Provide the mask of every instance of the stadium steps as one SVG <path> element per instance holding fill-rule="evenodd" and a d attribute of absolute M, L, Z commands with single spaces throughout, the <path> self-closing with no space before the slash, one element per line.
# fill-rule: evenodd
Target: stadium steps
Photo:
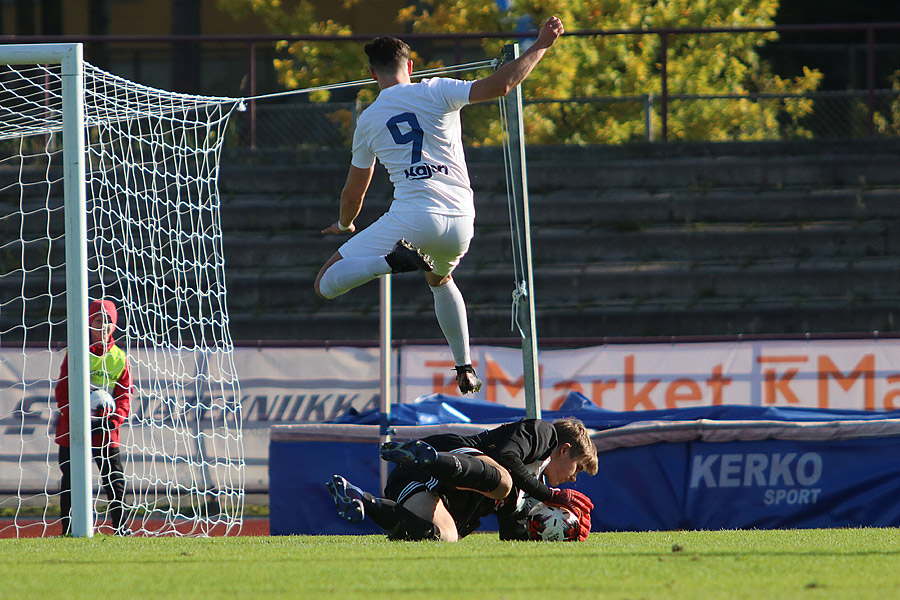
<path fill-rule="evenodd" d="M 899 296 L 836 304 L 832 299 L 787 301 L 774 299 L 749 305 L 740 298 L 702 299 L 692 303 L 674 304 L 670 301 L 636 303 L 625 301 L 599 300 L 593 305 L 559 307 L 539 303 L 537 331 L 544 338 L 574 337 L 675 336 L 815 332 L 822 322 L 843 324 L 837 331 L 892 331 L 897 329 Z M 324 310 L 312 313 L 270 311 L 254 315 L 251 320 L 236 320 L 232 311 L 231 331 L 234 339 L 247 340 L 377 340 L 377 304 L 373 304 L 372 311 Z M 516 338 L 518 333 L 510 329 L 510 306 L 473 304 L 469 308 L 470 329 L 482 338 Z M 395 309 L 392 328 L 395 339 L 440 339 L 441 334 L 432 311 Z M 346 330 L 353 331 L 353 336 L 340 336 Z M 369 296 L 377 303 L 377 292 Z"/>
<path fill-rule="evenodd" d="M 803 224 L 771 224 L 765 227 L 736 223 L 722 223 L 678 225 L 654 225 L 641 229 L 620 231 L 614 228 L 578 228 L 571 226 L 536 226 L 532 228 L 533 263 L 536 269 L 562 264 L 591 266 L 614 262 L 632 263 L 635 270 L 652 261 L 681 261 L 688 265 L 696 261 L 720 260 L 730 267 L 743 268 L 763 260 L 783 258 L 798 261 L 835 258 L 852 259 L 893 256 L 897 241 L 890 228 L 881 223 L 849 224 L 835 221 Z M 314 273 L 338 246 L 340 240 L 332 237 L 283 231 L 274 233 L 244 231 L 224 236 L 224 249 L 229 273 L 239 277 L 265 273 Z M 484 230 L 481 226 L 472 245 L 471 255 L 461 265 L 458 273 L 463 274 L 495 266 L 510 270 L 512 262 L 509 232 L 502 228 Z"/>
<path fill-rule="evenodd" d="M 764 223 L 788 222 L 798 224 L 809 222 L 833 220 L 862 222 L 870 220 L 900 218 L 897 188 L 835 189 L 808 190 L 804 189 L 762 191 L 742 188 L 699 192 L 681 190 L 657 193 L 624 189 L 572 193 L 568 191 L 530 192 L 530 216 L 533 226 L 550 225 L 602 225 L 617 226 L 622 229 L 652 223 L 694 223 L 721 222 Z M 316 231 L 334 221 L 338 207 L 337 196 L 301 193 L 291 195 L 277 194 L 256 194 L 244 196 L 229 189 L 223 196 L 222 227 L 232 231 L 252 230 L 263 231 L 304 230 Z M 491 190 L 476 193 L 477 226 L 483 229 L 508 228 L 508 209 L 506 195 Z M 369 193 L 360 219 L 362 223 L 370 222 L 389 208 L 390 195 Z"/>
<path fill-rule="evenodd" d="M 688 263 L 683 261 L 611 262 L 574 265 L 562 263 L 535 269 L 536 302 L 557 307 L 590 305 L 599 301 L 628 301 L 639 305 L 651 299 L 684 305 L 719 296 L 737 298 L 746 305 L 773 299 L 800 301 L 810 298 L 829 299 L 865 299 L 882 296 L 900 296 L 900 277 L 896 275 L 897 261 L 892 257 L 873 258 L 793 259 L 762 260 L 739 267 L 726 260 Z M 290 311 L 301 302 L 312 313 L 339 307 L 364 312 L 377 311 L 377 286 L 373 283 L 366 289 L 372 292 L 354 291 L 329 301 L 311 297 L 315 270 L 298 273 L 259 274 L 228 283 L 254 289 L 231 298 L 230 307 L 241 310 L 255 306 L 268 310 Z M 498 288 L 505 288 L 509 298 L 515 285 L 509 268 L 495 266 L 490 268 L 459 270 L 457 281 L 470 304 L 490 305 L 495 302 Z M 431 310 L 431 297 L 420 274 L 393 277 L 394 306 L 402 309 Z"/>
<path fill-rule="evenodd" d="M 844 144 L 757 144 L 655 145 L 620 148 L 529 148 L 530 209 L 539 333 L 546 336 L 684 335 L 879 330 L 894 329 L 893 312 L 900 294 L 900 199 L 899 144 L 886 142 Z M 328 159 L 342 163 L 335 168 L 293 163 L 290 152 L 263 156 L 263 172 L 222 182 L 226 264 L 231 292 L 231 315 L 234 338 L 373 339 L 378 336 L 378 287 L 374 282 L 328 302 L 316 297 L 311 288 L 315 273 L 342 240 L 317 233 L 335 219 L 348 156 L 333 151 Z M 477 207 L 476 238 L 455 277 L 468 302 L 472 335 L 478 337 L 508 337 L 513 285 L 507 202 L 500 155 L 492 149 L 469 149 L 468 154 Z M 432 300 L 420 276 L 394 277 L 395 337 L 441 337 L 432 312 Z M 389 207 L 390 186 L 379 172 L 357 225 L 365 226 Z"/>
<path fill-rule="evenodd" d="M 747 326 L 747 322 L 769 322 L 769 333 L 793 332 L 797 317 L 806 309 L 816 309 L 799 322 L 809 321 L 811 314 L 852 325 L 885 331 L 893 328 L 893 313 L 900 295 L 895 262 L 891 258 L 823 261 L 765 261 L 737 270 L 726 261 L 712 262 L 687 267 L 681 262 L 613 263 L 583 267 L 557 265 L 551 272 L 535 271 L 539 325 L 554 322 L 550 336 L 608 336 L 597 325 L 615 323 L 620 335 L 696 334 L 695 325 L 716 323 L 718 333 L 761 333 Z M 230 303 L 231 315 L 258 308 L 253 326 L 261 332 L 266 321 L 274 319 L 273 331 L 285 333 L 299 327 L 304 340 L 318 331 L 328 339 L 347 326 L 361 333 L 377 334 L 378 287 L 374 282 L 328 302 L 312 294 L 312 276 L 308 274 L 299 278 L 286 275 L 262 276 L 239 286 L 254 292 L 240 296 L 251 303 L 246 307 L 232 294 Z M 458 282 L 468 301 L 471 325 L 483 337 L 509 336 L 510 300 L 514 285 L 508 269 L 485 269 L 457 275 Z M 418 274 L 393 278 L 395 336 L 416 338 L 439 336 L 425 283 Z M 670 323 L 671 329 L 651 327 L 649 323 Z M 303 322 L 302 328 L 286 322 Z M 562 326 L 568 315 L 572 322 Z"/>
<path fill-rule="evenodd" d="M 885 210 L 878 210 L 868 201 L 869 213 L 860 217 L 855 207 L 844 211 L 844 220 L 837 209 L 820 211 L 832 220 L 810 220 L 809 215 L 821 216 L 811 208 L 804 209 L 785 198 L 777 202 L 788 221 L 761 220 L 762 214 L 751 213 L 744 221 L 724 221 L 725 216 L 738 217 L 719 201 L 720 212 L 728 211 L 727 215 L 717 215 L 711 207 L 702 220 L 687 218 L 663 207 L 629 211 L 630 220 L 612 210 L 597 209 L 589 221 L 562 198 L 547 199 L 539 196 L 532 199 L 532 238 L 536 262 L 558 260 L 567 252 L 588 262 L 631 257 L 637 260 L 675 256 L 686 259 L 710 255 L 739 258 L 787 255 L 792 257 L 841 255 L 856 256 L 886 255 L 896 243 L 890 210 L 900 210 L 895 193 L 894 203 L 884 199 Z M 321 264 L 341 244 L 342 238 L 321 236 L 318 231 L 332 222 L 336 213 L 335 202 L 277 204 L 275 199 L 267 204 L 265 198 L 255 198 L 249 201 L 223 202 L 223 228 L 230 234 L 224 237 L 229 267 L 268 268 L 281 265 Z M 508 214 L 505 204 L 500 208 L 487 210 L 480 204 L 474 247 L 490 260 L 510 256 Z M 363 214 L 357 223 L 363 228 L 381 214 L 377 208 Z"/>
<path fill-rule="evenodd" d="M 529 147 L 528 156 L 538 333 L 545 337 L 660 335 L 895 330 L 894 314 L 900 302 L 900 147 L 897 140 L 775 143 L 655 144 L 609 147 Z M 328 302 L 315 296 L 311 285 L 317 271 L 343 240 L 318 233 L 335 219 L 350 156 L 346 149 L 289 151 L 224 151 L 219 182 L 230 321 L 234 340 L 308 340 L 375 339 L 378 335 L 378 286 L 373 283 Z M 494 148 L 468 148 L 467 153 L 477 203 L 476 236 L 456 278 L 468 302 L 473 337 L 515 337 L 509 326 L 513 282 L 508 215 L 502 155 Z M 420 275 L 394 277 L 395 336 L 399 338 L 440 338 L 430 296 Z M 28 187 L 23 203 L 32 212 L 22 221 L 18 216 L 20 196 L 0 195 L 0 262 L 12 264 L 19 259 L 19 236 L 36 238 L 46 233 L 43 191 Z M 48 246 L 54 281 L 31 283 L 23 310 L 46 312 L 52 295 L 53 316 L 64 314 L 59 277 L 65 260 L 60 238 Z M 358 225 L 367 226 L 389 207 L 392 186 L 379 166 Z M 25 244 L 25 265 L 43 265 L 48 258 L 46 241 Z M 20 309 L 11 298 L 21 292 L 1 282 L 4 321 Z M 53 218 L 51 233 L 61 234 L 62 219 Z"/>

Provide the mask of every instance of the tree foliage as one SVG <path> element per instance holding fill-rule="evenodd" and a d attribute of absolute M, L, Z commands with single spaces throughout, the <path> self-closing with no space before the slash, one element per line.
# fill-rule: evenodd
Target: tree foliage
<path fill-rule="evenodd" d="M 523 85 L 528 143 L 616 143 L 646 139 L 648 119 L 652 135 L 658 138 L 661 126 L 662 36 L 656 33 L 562 37 Z M 798 97 L 817 88 L 822 74 L 809 68 L 793 80 L 780 77 L 759 57 L 758 48 L 778 38 L 775 32 L 668 34 L 666 56 L 669 139 L 698 140 L 757 140 L 807 136 L 801 120 L 813 110 L 812 100 Z M 551 15 L 560 16 L 568 31 L 679 28 L 772 27 L 779 0 L 540 0 L 515 0 L 507 11 L 486 0 L 432 0 L 412 3 L 399 14 L 399 22 L 417 33 L 513 31 L 517 28 L 534 29 Z M 287 46 L 290 57 L 275 64 L 282 82 L 290 88 L 357 78 L 364 71 L 359 45 L 297 43 Z M 316 21 L 312 6 L 304 0 L 288 11 L 276 0 L 218 0 L 233 11 L 250 10 L 264 19 L 273 32 L 349 34 L 349 29 L 331 21 Z M 467 130 L 475 143 L 498 143 L 501 133 L 494 113 L 476 110 L 466 114 Z M 500 56 L 505 40 L 486 39 L 482 45 L 486 57 Z M 344 0 L 362 10 L 377 10 L 375 0 Z"/>
<path fill-rule="evenodd" d="M 278 47 L 283 56 L 274 60 L 274 67 L 280 83 L 287 89 L 302 89 L 368 77 L 358 45 L 353 43 L 312 41 L 308 42 L 279 42 Z M 352 32 L 350 27 L 328 19 L 319 19 L 314 5 L 307 0 L 284 2 L 280 0 L 218 0 L 218 6 L 237 18 L 242 18 L 252 14 L 260 18 L 267 28 L 274 33 L 289 35 L 306 35 L 349 36 Z M 331 99 L 328 90 L 311 93 L 311 100 L 323 102 Z M 362 0 L 339 0 L 346 9 L 359 4 L 367 4 Z"/>
<path fill-rule="evenodd" d="M 873 119 L 877 132 L 883 135 L 897 136 L 900 132 L 900 95 L 893 97 L 887 109 L 883 111 L 874 111 Z M 891 88 L 894 92 L 900 93 L 900 70 L 896 70 L 890 78 Z"/>

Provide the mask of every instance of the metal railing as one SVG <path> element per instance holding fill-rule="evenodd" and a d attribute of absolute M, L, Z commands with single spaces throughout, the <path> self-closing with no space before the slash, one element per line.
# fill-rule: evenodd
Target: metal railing
<path fill-rule="evenodd" d="M 873 114 L 879 123 L 889 115 L 896 115 L 900 104 L 900 90 L 850 91 L 813 92 L 800 95 L 782 94 L 706 95 L 673 94 L 668 97 L 668 110 L 677 114 L 683 106 L 693 103 L 720 104 L 742 102 L 769 103 L 779 107 L 790 101 L 805 100 L 812 102 L 812 111 L 795 123 L 786 118 L 781 126 L 773 130 L 763 117 L 742 120 L 742 131 L 725 132 L 716 139 L 693 136 L 689 132 L 678 137 L 678 141 L 707 141 L 833 139 L 876 137 L 896 137 L 900 132 L 890 126 L 873 128 Z M 260 148 L 329 147 L 348 146 L 352 130 L 349 125 L 364 106 L 354 102 L 330 102 L 295 104 L 257 104 L 251 132 L 249 114 L 232 116 L 236 125 L 228 144 L 232 147 L 251 144 Z M 604 129 L 585 131 L 582 137 L 586 143 L 653 142 L 665 139 L 660 118 L 662 101 L 659 96 L 649 94 L 636 96 L 551 99 L 534 99 L 526 101 L 526 118 L 530 109 L 544 105 L 556 105 L 560 119 L 605 122 L 607 118 L 629 116 L 640 123 L 627 139 L 604 137 Z M 480 132 L 471 125 L 496 116 L 498 110 L 493 103 L 464 107 L 462 120 L 464 142 L 469 146 L 480 142 Z M 482 118 L 471 119 L 476 114 Z"/>

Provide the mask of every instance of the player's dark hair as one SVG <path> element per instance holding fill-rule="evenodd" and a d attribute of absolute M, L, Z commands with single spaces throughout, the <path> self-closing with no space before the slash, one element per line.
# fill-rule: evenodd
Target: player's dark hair
<path fill-rule="evenodd" d="M 373 70 L 380 72 L 387 70 L 393 70 L 404 65 L 409 60 L 410 54 L 410 48 L 404 41 L 391 37 L 386 36 L 376 38 L 371 42 L 365 45 L 365 51 L 369 59 L 369 63 Z"/>
<path fill-rule="evenodd" d="M 591 475 L 596 475 L 598 468 L 598 462 L 596 448 L 584 424 L 578 419 L 574 417 L 563 418 L 553 421 L 553 425 L 556 432 L 559 445 L 569 443 L 571 447 L 570 456 L 579 460 L 585 472 Z"/>

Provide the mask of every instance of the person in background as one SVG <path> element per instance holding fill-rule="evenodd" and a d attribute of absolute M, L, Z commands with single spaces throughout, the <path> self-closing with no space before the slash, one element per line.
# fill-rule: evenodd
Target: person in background
<path fill-rule="evenodd" d="M 117 321 L 117 309 L 111 300 L 95 300 L 90 303 L 88 311 L 90 384 L 91 394 L 91 448 L 93 457 L 100 471 L 102 488 L 110 502 L 108 510 L 116 535 L 131 535 L 130 531 L 123 521 L 125 489 L 124 473 L 119 451 L 121 425 L 128 419 L 132 397 L 132 378 L 126 353 L 116 345 L 113 336 Z M 71 485 L 69 420 L 68 353 L 66 353 L 61 366 L 59 378 L 55 390 L 55 397 L 59 413 L 56 425 L 55 440 L 59 447 L 58 461 L 62 475 L 60 486 L 60 503 L 62 535 L 71 534 Z"/>

